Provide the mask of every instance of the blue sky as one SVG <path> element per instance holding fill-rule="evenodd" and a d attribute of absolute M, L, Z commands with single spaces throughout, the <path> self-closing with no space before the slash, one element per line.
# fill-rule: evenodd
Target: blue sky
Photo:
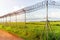
<path fill-rule="evenodd" d="M 28 6 L 35 4 L 44 0 L 0 0 L 0 16 L 4 15 L 11 12 L 15 11 Z M 28 14 L 27 13 L 27 18 L 40 18 L 41 16 L 41 18 L 46 16 L 46 10 L 44 9 L 39 10 Z M 60 9 L 56 8 L 49 8 L 49 17 L 56 18 L 60 18 Z M 52 0 L 58 2 L 60 1 L 60 0 Z"/>

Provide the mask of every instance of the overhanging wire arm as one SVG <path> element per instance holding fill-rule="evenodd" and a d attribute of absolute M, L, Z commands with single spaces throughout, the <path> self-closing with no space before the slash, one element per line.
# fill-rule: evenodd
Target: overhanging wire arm
<path fill-rule="evenodd" d="M 27 13 L 33 12 L 38 10 L 41 9 L 45 8 L 45 4 L 44 1 L 42 2 L 40 2 L 34 5 L 27 7 L 23 8 L 26 12 Z"/>
<path fill-rule="evenodd" d="M 24 8 L 24 9 L 26 12 L 27 13 L 32 12 L 45 8 L 46 1 L 41 1 L 43 2 L 40 2 L 34 5 Z M 48 1 L 48 7 L 54 6 L 52 7 L 55 8 L 53 7 L 57 8 L 60 8 L 60 3 L 53 1 Z"/>

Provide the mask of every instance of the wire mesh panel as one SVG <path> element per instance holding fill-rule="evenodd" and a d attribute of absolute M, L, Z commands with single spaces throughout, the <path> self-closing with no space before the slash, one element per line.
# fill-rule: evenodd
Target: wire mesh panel
<path fill-rule="evenodd" d="M 43 31 L 45 26 L 45 22 L 44 21 L 47 20 L 45 19 L 46 15 L 45 16 L 43 12 L 47 13 L 45 12 L 45 9 L 44 10 L 42 9 L 42 10 L 38 10 L 39 11 L 31 12 L 31 13 L 26 13 L 26 26 L 27 26 L 27 31 L 29 36 L 32 36 L 33 37 L 32 35 L 34 35 L 36 37 L 33 40 L 37 39 L 37 40 L 44 40 L 44 37 L 43 37 Z M 32 37 L 31 40 L 32 40 Z M 30 33 L 30 32 L 32 32 Z M 44 16 L 43 15 L 44 15 Z M 29 35 L 30 34 L 30 35 Z"/>

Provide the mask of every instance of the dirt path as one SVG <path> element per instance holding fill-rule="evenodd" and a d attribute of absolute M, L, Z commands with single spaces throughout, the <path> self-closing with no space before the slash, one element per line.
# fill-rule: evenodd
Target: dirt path
<path fill-rule="evenodd" d="M 23 39 L 16 36 L 5 31 L 1 30 L 0 31 L 0 40 L 23 40 Z"/>

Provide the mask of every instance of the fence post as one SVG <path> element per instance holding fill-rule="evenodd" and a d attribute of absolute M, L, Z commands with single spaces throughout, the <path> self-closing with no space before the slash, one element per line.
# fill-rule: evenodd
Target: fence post
<path fill-rule="evenodd" d="M 4 16 L 3 19 L 3 26 L 5 26 L 4 20 Z"/>
<path fill-rule="evenodd" d="M 16 20 L 16 28 L 17 26 L 17 14 L 15 14 Z"/>
<path fill-rule="evenodd" d="M 8 24 L 7 19 L 7 15 L 6 18 L 6 27 Z"/>
<path fill-rule="evenodd" d="M 10 27 L 11 25 L 11 15 L 9 15 L 10 17 Z"/>

